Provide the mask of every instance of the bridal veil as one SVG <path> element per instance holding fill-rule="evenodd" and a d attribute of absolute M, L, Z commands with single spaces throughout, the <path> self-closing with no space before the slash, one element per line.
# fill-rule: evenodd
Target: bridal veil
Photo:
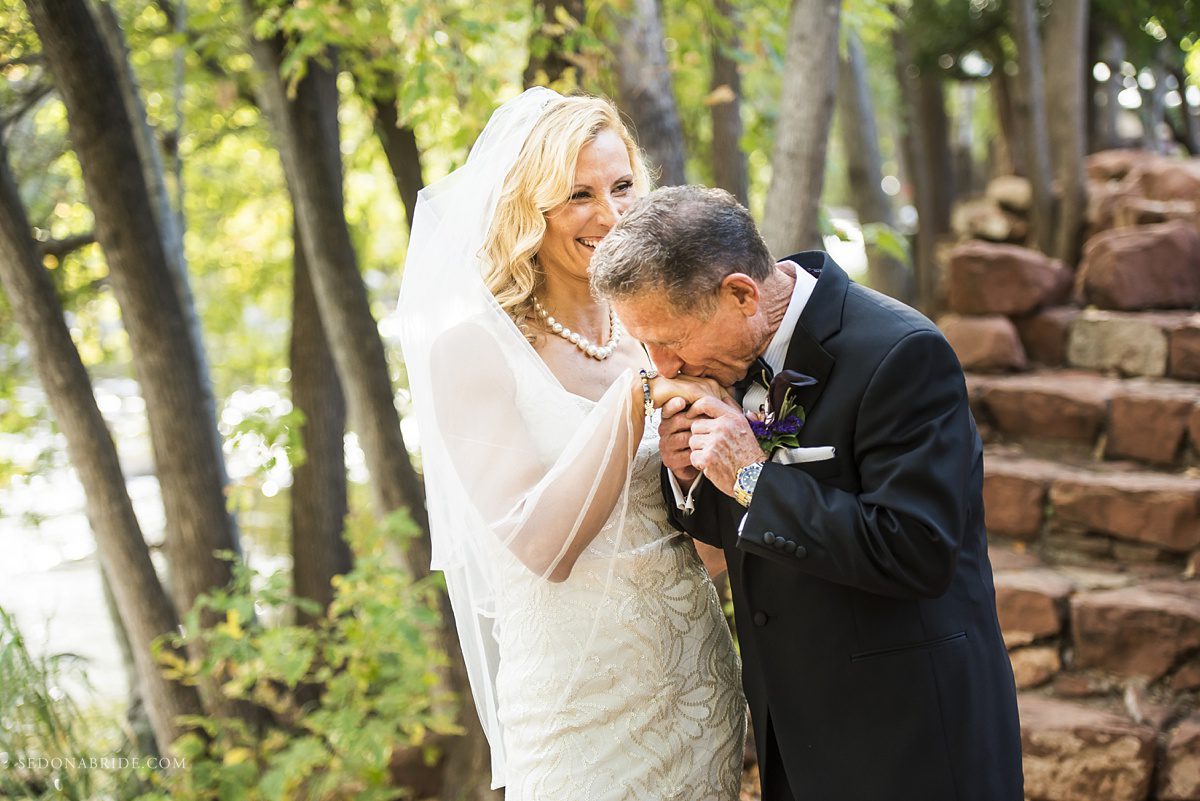
<path fill-rule="evenodd" d="M 510 585 L 562 581 L 568 551 L 578 552 L 582 537 L 592 537 L 568 582 L 581 571 L 610 591 L 615 560 L 620 559 L 629 488 L 629 465 L 637 447 L 630 424 L 630 378 L 626 375 L 595 403 L 566 391 L 485 286 L 480 254 L 506 178 L 537 120 L 560 95 L 545 88 L 532 88 L 496 111 L 473 147 L 464 166 L 419 193 L 399 301 L 401 341 L 415 411 L 433 546 L 432 568 L 444 572 L 476 706 L 492 750 L 493 788 L 505 784 L 504 730 L 497 714 L 498 624 L 507 603 L 520 603 Z M 563 640 L 562 648 L 571 654 L 559 698 L 545 698 L 547 716 L 558 714 L 574 683 L 598 666 L 589 664 L 596 627 L 584 625 Z M 564 408 L 575 410 L 567 427 L 562 426 Z M 598 514 L 603 516 L 602 536 L 596 536 Z M 603 604 L 590 613 L 598 618 Z"/>

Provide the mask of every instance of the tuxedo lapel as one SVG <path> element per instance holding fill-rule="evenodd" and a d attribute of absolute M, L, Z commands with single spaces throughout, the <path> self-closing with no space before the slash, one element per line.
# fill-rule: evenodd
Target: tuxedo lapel
<path fill-rule="evenodd" d="M 817 383 L 797 390 L 794 399 L 804 408 L 806 415 L 811 415 L 816 404 L 828 383 L 835 360 L 821 344 L 841 330 L 843 308 L 849 283 L 847 274 L 823 251 L 809 251 L 785 258 L 817 277 L 817 281 L 793 332 L 785 360 L 785 369 L 798 371 L 817 379 Z"/>

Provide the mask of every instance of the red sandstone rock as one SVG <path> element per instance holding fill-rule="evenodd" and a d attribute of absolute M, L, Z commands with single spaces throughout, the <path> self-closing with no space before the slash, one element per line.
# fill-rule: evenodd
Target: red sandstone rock
<path fill-rule="evenodd" d="M 1200 717 L 1195 715 L 1186 719 L 1170 732 L 1166 745 L 1164 758 L 1160 766 L 1157 799 L 1161 801 L 1197 801 L 1200 797 Z"/>
<path fill-rule="evenodd" d="M 1200 387 L 1162 382 L 1130 381 L 1112 398 L 1106 454 L 1109 458 L 1131 458 L 1164 465 L 1174 464 L 1181 446 L 1185 440 L 1189 418 L 1196 403 L 1200 401 Z"/>
<path fill-rule="evenodd" d="M 1042 562 L 1036 555 L 1025 549 L 1023 543 L 1012 546 L 989 541 L 988 553 L 989 561 L 994 572 L 1028 569 L 1042 566 Z"/>
<path fill-rule="evenodd" d="M 1183 692 L 1200 688 L 1200 664 L 1196 660 L 1192 660 L 1178 669 L 1171 679 L 1170 686 L 1174 692 Z"/>
<path fill-rule="evenodd" d="M 1134 723 L 1120 716 L 1087 707 L 1081 704 L 1023 694 L 1019 699 L 1026 798 L 1037 801 L 1145 801 L 1153 770 L 1156 733 L 1151 727 Z"/>
<path fill-rule="evenodd" d="M 1011 211 L 1021 213 L 1026 213 L 1032 208 L 1032 188 L 1028 179 L 1020 176 L 1010 175 L 1004 175 L 993 178 L 988 184 L 985 191 L 985 196 L 1002 207 Z"/>
<path fill-rule="evenodd" d="M 1110 695 L 1119 688 L 1113 678 L 1093 671 L 1087 672 L 1073 672 L 1061 673 L 1055 676 L 1053 686 L 1054 694 L 1060 698 L 1086 698 Z"/>
<path fill-rule="evenodd" d="M 1115 371 L 1125 375 L 1158 377 L 1166 374 L 1169 342 L 1174 333 L 1188 324 L 1196 316 L 1190 312 L 1122 312 L 1087 309 L 1071 320 L 1068 335 L 1067 362 L 1072 366 L 1107 372 Z"/>
<path fill-rule="evenodd" d="M 1131 171 L 1135 167 L 1147 161 L 1155 159 L 1156 155 L 1144 150 L 1136 149 L 1113 149 L 1094 153 L 1087 156 L 1085 160 L 1085 167 L 1089 181 L 1103 182 L 1123 180 Z"/>
<path fill-rule="evenodd" d="M 1051 680 L 1062 668 L 1061 657 L 1057 646 L 1033 646 L 1012 650 L 1009 654 L 1014 676 L 1015 683 L 1018 689 L 1028 689 L 1042 685 Z"/>
<path fill-rule="evenodd" d="M 1173 377 L 1186 380 L 1200 380 L 1200 314 L 1171 332 L 1168 365 L 1168 374 Z"/>
<path fill-rule="evenodd" d="M 1114 227 L 1116 214 L 1123 206 L 1140 198 L 1136 191 L 1117 182 L 1106 182 L 1090 181 L 1088 185 L 1088 194 L 1086 214 L 1088 225 L 1085 240 Z"/>
<path fill-rule="evenodd" d="M 1179 200 L 1161 201 L 1121 194 L 1113 202 L 1112 226 L 1119 228 L 1156 224 L 1177 220 L 1183 221 L 1194 228 L 1200 226 L 1200 209 L 1195 202 L 1187 200 Z"/>
<path fill-rule="evenodd" d="M 1132 310 L 1163 308 L 1190 308 L 1200 305 L 1200 232 L 1186 223 L 1174 221 L 1158 225 L 1108 230 L 1093 237 L 1085 244 L 1082 262 L 1076 278 L 1076 290 L 1086 302 L 1105 309 Z"/>
<path fill-rule="evenodd" d="M 1104 426 L 1108 402 L 1119 386 L 1119 381 L 1087 373 L 1068 371 L 1056 371 L 1000 378 L 990 381 L 980 389 L 980 404 L 1002 432 L 1013 435 L 1092 442 Z"/>
<path fill-rule="evenodd" d="M 993 315 L 965 317 L 957 314 L 948 314 L 939 319 L 938 324 L 958 357 L 963 369 L 979 371 L 1005 371 L 1026 369 L 1027 363 L 1024 350 L 1012 321 L 1001 315 Z"/>
<path fill-rule="evenodd" d="M 1200 599 L 1135 586 L 1122 589 L 1090 593 L 1078 593 L 1071 598 L 1071 626 L 1076 666 L 1082 668 L 1099 668 L 1122 676 L 1139 677 L 1154 681 L 1165 675 L 1182 655 L 1200 646 Z"/>
<path fill-rule="evenodd" d="M 983 197 L 976 197 L 956 203 L 951 215 L 951 228 L 960 238 L 976 238 L 999 242 L 1014 241 L 1014 218 L 1003 210 L 994 199 Z"/>
<path fill-rule="evenodd" d="M 1072 279 L 1070 271 L 1060 262 L 1034 250 L 1018 246 L 969 240 L 950 251 L 947 274 L 948 301 L 951 310 L 966 314 L 1026 314 L 1065 297 Z"/>
<path fill-rule="evenodd" d="M 1072 582 L 1055 571 L 1043 568 L 1006 573 L 996 573 L 995 578 L 997 612 L 1006 643 L 1010 646 L 1021 645 L 1060 634 L 1066 613 L 1066 602 L 1074 588 Z"/>
<path fill-rule="evenodd" d="M 1041 310 L 1029 316 L 1017 318 L 1014 321 L 1020 338 L 1029 359 L 1046 366 L 1061 366 L 1066 364 L 1068 334 L 1071 323 L 1080 313 L 1078 309 L 1070 307 L 1055 307 Z"/>
<path fill-rule="evenodd" d="M 1079 472 L 1055 481 L 1051 486 L 1049 496 L 1056 520 L 1131 541 L 1150 544 L 1175 553 L 1185 553 L 1200 545 L 1200 481 L 1184 476 L 1146 472 L 1132 473 L 1108 471 Z"/>
<path fill-rule="evenodd" d="M 1132 167 L 1122 182 L 1124 186 L 1134 189 L 1143 197 L 1157 201 L 1193 201 L 1200 196 L 1200 164 L 1197 160 L 1157 157 L 1143 160 Z"/>
<path fill-rule="evenodd" d="M 1044 481 L 1020 475 L 1000 473 L 990 474 L 985 473 L 984 490 L 985 523 L 988 532 L 1023 539 L 1034 539 L 1039 532 L 1044 518 L 1044 504 L 1048 484 Z"/>

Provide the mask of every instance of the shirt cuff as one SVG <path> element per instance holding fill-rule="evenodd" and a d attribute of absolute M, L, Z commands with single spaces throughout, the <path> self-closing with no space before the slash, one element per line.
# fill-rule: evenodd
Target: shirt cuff
<path fill-rule="evenodd" d="M 698 475 L 697 478 L 693 480 L 689 489 L 685 494 L 679 482 L 673 472 L 667 469 L 669 482 L 676 502 L 676 508 L 686 514 L 690 514 L 694 512 L 694 505 L 693 496 L 697 488 L 702 482 L 704 478 L 703 474 Z"/>

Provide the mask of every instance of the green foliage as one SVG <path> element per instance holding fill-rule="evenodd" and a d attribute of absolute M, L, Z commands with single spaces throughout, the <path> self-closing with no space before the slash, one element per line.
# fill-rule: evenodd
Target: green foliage
<path fill-rule="evenodd" d="M 272 721 L 258 732 L 240 720 L 198 717 L 188 721 L 197 729 L 174 743 L 175 754 L 188 760 L 188 769 L 158 778 L 161 799 L 314 799 L 381 799 L 402 797 L 403 789 L 393 786 L 389 767 L 395 750 L 407 747 L 425 748 L 431 758 L 436 744 L 430 736 L 456 734 L 454 700 L 446 693 L 439 672 L 447 663 L 436 643 L 440 618 L 436 610 L 437 578 L 414 582 L 395 564 L 395 552 L 417 531 L 406 515 L 398 514 L 380 524 L 357 519 L 346 529 L 356 560 L 353 571 L 334 580 L 335 597 L 325 616 L 313 602 L 293 596 L 282 573 L 263 577 L 232 558 L 235 578 L 229 588 L 205 595 L 187 617 L 184 635 L 170 638 L 172 646 L 201 646 L 206 656 L 184 660 L 159 643 L 157 654 L 169 676 L 193 684 L 206 677 L 219 681 L 225 696 L 265 708 Z M 312 628 L 281 622 L 298 611 L 319 617 Z M 220 620 L 214 627 L 201 628 L 202 616 Z"/>
<path fill-rule="evenodd" d="M 842 11 L 842 38 L 844 42 L 844 33 L 851 30 L 858 35 L 867 48 L 889 47 L 889 39 L 892 31 L 900 22 L 894 11 L 894 4 L 888 0 L 845 0 Z"/>
<path fill-rule="evenodd" d="M 690 181 L 712 183 L 710 152 L 712 132 L 709 105 L 716 99 L 711 90 L 712 51 L 715 46 L 741 65 L 742 88 L 741 103 L 743 126 L 742 147 L 747 156 L 752 210 L 758 214 L 770 175 L 769 164 L 772 152 L 787 29 L 789 4 L 786 0 L 759 2 L 729 0 L 730 15 L 721 15 L 713 1 L 691 2 L 684 0 L 663 0 L 662 8 L 665 42 L 688 156 L 687 170 Z"/>
<path fill-rule="evenodd" d="M 911 265 L 911 251 L 908 238 L 887 224 L 881 223 L 868 223 L 862 227 L 864 243 L 869 253 L 874 251 L 885 257 L 899 262 L 906 265 Z"/>
<path fill-rule="evenodd" d="M 58 801 L 90 801 L 97 798 L 129 798 L 147 787 L 148 770 L 134 764 L 123 736 L 111 723 L 104 725 L 99 715 L 86 713 L 67 687 L 73 684 L 86 690 L 90 689 L 78 658 L 68 653 L 39 658 L 32 656 L 13 618 L 0 608 L 0 798 L 42 799 Z"/>
<path fill-rule="evenodd" d="M 1136 64 L 1145 64 L 1155 59 L 1166 57 L 1169 62 L 1182 61 L 1190 46 L 1200 35 L 1200 0 L 1094 0 L 1092 10 L 1094 25 L 1101 29 L 1120 31 L 1125 37 L 1129 52 L 1128 57 Z"/>

